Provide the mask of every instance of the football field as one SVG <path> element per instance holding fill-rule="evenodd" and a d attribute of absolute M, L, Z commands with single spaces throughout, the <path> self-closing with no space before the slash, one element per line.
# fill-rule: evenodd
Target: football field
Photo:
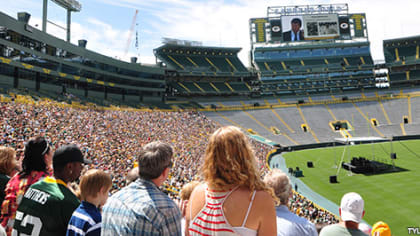
<path fill-rule="evenodd" d="M 342 196 L 348 192 L 356 192 L 360 194 L 365 201 L 365 215 L 364 220 L 372 225 L 376 222 L 381 220 L 389 224 L 393 235 L 408 235 L 407 227 L 420 227 L 420 140 L 414 140 L 410 141 L 395 141 L 391 143 L 367 144 L 307 150 L 299 151 L 283 154 L 288 167 L 296 168 L 298 165 L 303 172 L 304 177 L 299 178 L 305 183 L 314 191 L 339 205 Z M 395 161 L 395 167 L 401 168 L 398 171 L 373 175 L 353 174 L 342 168 L 334 167 L 340 165 L 341 161 L 350 162 L 351 157 L 364 157 L 372 161 L 372 159 L 392 165 L 390 157 L 391 149 L 398 155 Z M 338 183 L 333 184 L 329 183 L 329 176 L 337 174 Z M 314 164 L 314 168 L 307 168 L 307 161 L 312 161 Z"/>

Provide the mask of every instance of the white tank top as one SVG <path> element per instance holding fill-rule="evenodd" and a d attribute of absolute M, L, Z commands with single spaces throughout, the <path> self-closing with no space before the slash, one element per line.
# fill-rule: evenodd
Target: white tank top
<path fill-rule="evenodd" d="M 224 215 L 223 208 L 223 204 L 226 199 L 237 187 L 229 191 L 225 192 L 221 192 L 210 190 L 206 185 L 205 190 L 205 198 L 206 202 L 204 206 L 200 211 L 190 223 L 189 228 L 189 235 L 201 235 L 199 236 L 207 235 L 232 235 L 253 236 L 257 235 L 257 231 L 252 229 L 246 228 L 245 226 L 250 210 L 252 206 L 256 191 L 253 191 L 252 198 L 242 224 L 240 227 L 232 227 L 228 222 Z M 192 206 L 190 209 L 190 219 L 192 215 L 191 212 Z"/>

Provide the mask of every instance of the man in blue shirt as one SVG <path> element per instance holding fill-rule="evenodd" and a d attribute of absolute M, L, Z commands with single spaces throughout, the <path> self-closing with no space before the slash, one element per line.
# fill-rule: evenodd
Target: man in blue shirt
<path fill-rule="evenodd" d="M 299 41 L 304 40 L 304 33 L 302 29 L 301 31 L 302 24 L 302 20 L 298 18 L 294 18 L 291 22 L 291 29 L 292 30 L 283 32 L 283 41 L 287 42 L 292 41 Z"/>
<path fill-rule="evenodd" d="M 314 225 L 306 219 L 298 216 L 294 213 L 290 212 L 288 208 L 289 198 L 293 195 L 292 188 L 290 181 L 287 175 L 278 169 L 274 169 L 265 176 L 264 181 L 269 186 L 273 188 L 275 195 L 280 199 L 280 205 L 276 206 L 277 224 L 277 236 L 298 236 L 302 235 L 311 236 L 317 236 L 318 234 Z"/>
<path fill-rule="evenodd" d="M 168 144 L 159 142 L 153 142 L 144 146 L 140 152 L 138 159 L 139 169 L 139 177 L 138 179 L 109 198 L 103 209 L 102 218 L 102 228 L 101 232 L 103 236 L 114 235 L 181 235 L 181 213 L 177 205 L 165 194 L 158 188 L 167 179 L 172 163 L 171 159 L 173 154 L 172 148 Z"/>

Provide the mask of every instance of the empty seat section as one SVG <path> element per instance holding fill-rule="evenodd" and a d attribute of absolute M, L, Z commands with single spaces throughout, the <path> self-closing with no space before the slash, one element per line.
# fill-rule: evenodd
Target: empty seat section
<path fill-rule="evenodd" d="M 212 82 L 213 85 L 218 88 L 220 92 L 232 92 L 226 85 L 224 82 Z"/>
<path fill-rule="evenodd" d="M 356 56 L 349 56 L 344 58 L 347 60 L 348 64 L 349 65 L 345 65 L 348 67 L 348 66 L 352 67 L 356 67 L 362 65 L 362 61 L 361 61 L 360 57 Z"/>
<path fill-rule="evenodd" d="M 234 71 L 232 67 L 230 67 L 230 66 L 227 61 L 226 61 L 224 57 L 207 57 L 207 59 L 211 61 L 221 72 L 230 72 Z"/>
<path fill-rule="evenodd" d="M 416 55 L 416 46 L 409 46 L 405 47 L 399 47 L 398 50 L 401 61 L 402 60 L 405 58 L 405 60 L 414 60 Z"/>
<path fill-rule="evenodd" d="M 236 69 L 240 72 L 248 72 L 248 71 L 241 61 L 240 62 L 239 58 L 235 57 L 229 57 L 228 59 L 232 62 Z"/>
<path fill-rule="evenodd" d="M 182 82 L 182 84 L 192 92 L 196 93 L 200 93 L 202 92 L 199 88 L 195 86 L 193 82 Z"/>
<path fill-rule="evenodd" d="M 209 82 L 197 82 L 197 83 L 199 86 L 200 87 L 204 90 L 206 91 L 204 92 L 208 92 L 212 93 L 217 92 L 210 84 Z"/>
<path fill-rule="evenodd" d="M 212 71 L 215 71 L 215 69 L 210 69 L 213 68 L 209 62 L 207 62 L 203 56 L 190 56 L 190 57 L 198 66 L 203 68 L 207 68 Z"/>
<path fill-rule="evenodd" d="M 391 73 L 393 74 L 389 74 L 391 82 L 394 81 L 402 81 L 407 79 L 406 74 L 407 73 Z"/>
<path fill-rule="evenodd" d="M 300 63 L 300 60 L 295 60 L 293 61 L 286 61 L 284 62 L 287 68 L 293 70 L 293 71 L 296 70 L 300 70 L 298 69 L 302 67 L 301 61 Z"/>
<path fill-rule="evenodd" d="M 188 91 L 183 87 L 179 84 L 175 82 L 171 83 L 171 86 L 176 89 L 179 93 L 188 93 Z"/>
<path fill-rule="evenodd" d="M 268 65 L 271 70 L 277 72 L 289 72 L 287 71 L 289 70 L 285 69 L 284 68 L 281 63 L 282 62 L 267 62 Z"/>
<path fill-rule="evenodd" d="M 184 69 L 181 64 L 179 64 L 175 63 L 172 59 L 170 59 L 169 55 L 163 54 L 159 54 L 159 59 L 161 59 L 166 64 L 171 67 L 178 70 L 184 70 Z"/>
<path fill-rule="evenodd" d="M 229 82 L 229 84 L 232 88 L 233 89 L 235 90 L 233 91 L 240 92 L 250 92 L 249 88 L 247 87 L 245 83 L 239 82 Z"/>
<path fill-rule="evenodd" d="M 410 80 L 420 80 L 420 70 L 412 70 L 414 71 L 410 71 Z"/>
<path fill-rule="evenodd" d="M 172 55 L 172 58 L 182 65 L 184 68 L 185 69 L 194 67 L 194 65 L 190 62 L 188 61 L 184 55 Z"/>
<path fill-rule="evenodd" d="M 372 66 L 374 63 L 372 58 L 369 54 L 368 56 L 362 56 L 364 63 L 363 65 L 362 63 L 362 67 L 365 66 Z"/>

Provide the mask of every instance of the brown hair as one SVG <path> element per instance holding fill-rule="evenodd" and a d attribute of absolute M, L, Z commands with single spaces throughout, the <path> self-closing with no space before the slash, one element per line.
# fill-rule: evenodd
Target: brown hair
<path fill-rule="evenodd" d="M 101 188 L 105 187 L 107 188 L 111 187 L 112 183 L 111 176 L 107 173 L 102 170 L 95 169 L 91 169 L 86 172 L 82 177 L 79 185 L 80 187 L 80 191 L 81 199 L 85 201 L 87 196 L 94 197 L 96 197 L 98 192 L 100 192 Z"/>
<path fill-rule="evenodd" d="M 0 172 L 1 174 L 10 175 L 15 169 L 18 164 L 16 158 L 16 153 L 14 149 L 9 147 L 2 147 L 4 146 L 0 147 Z"/>
<path fill-rule="evenodd" d="M 225 189 L 236 186 L 242 186 L 247 187 L 250 191 L 259 190 L 263 190 L 269 193 L 274 197 L 272 189 L 266 186 L 266 184 L 260 179 L 260 172 L 257 168 L 257 164 L 251 147 L 246 136 L 239 128 L 232 126 L 227 126 L 217 129 L 211 136 L 205 152 L 204 163 L 201 168 L 203 179 L 207 182 L 210 187 L 218 189 Z"/>
<path fill-rule="evenodd" d="M 193 191 L 200 183 L 199 181 L 192 181 L 183 186 L 182 190 L 181 188 L 180 196 L 181 200 L 189 200 L 190 196 Z"/>
<path fill-rule="evenodd" d="M 172 161 L 173 149 L 169 144 L 158 141 L 152 142 L 147 144 L 141 149 L 138 157 L 139 171 L 139 177 L 144 178 L 142 179 L 150 180 L 158 178 L 163 172 L 167 168 L 172 166 Z"/>

